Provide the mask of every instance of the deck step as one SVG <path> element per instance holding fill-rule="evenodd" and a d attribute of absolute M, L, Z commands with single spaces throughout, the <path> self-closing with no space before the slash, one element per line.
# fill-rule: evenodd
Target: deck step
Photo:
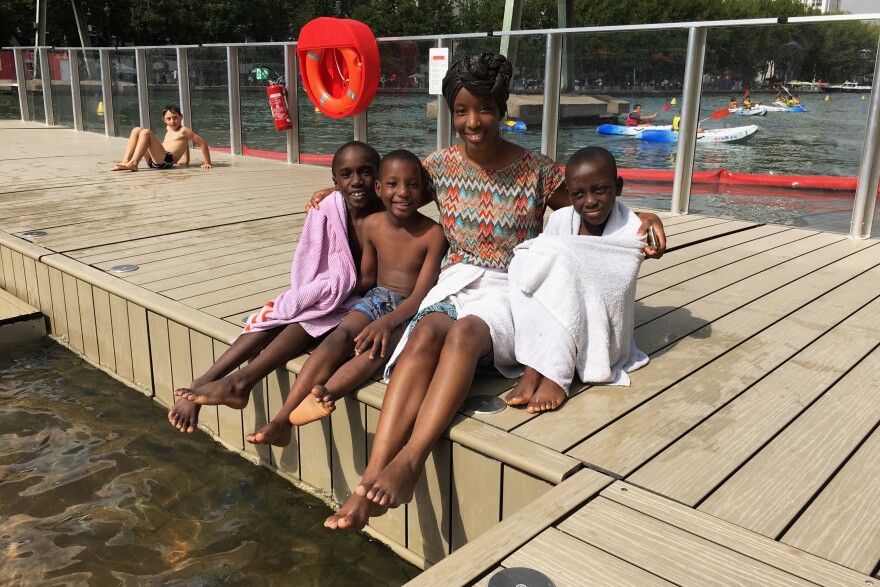
<path fill-rule="evenodd" d="M 8 293 L 0 288 L 0 345 L 15 344 L 37 340 L 46 335 L 45 322 L 40 310 Z"/>

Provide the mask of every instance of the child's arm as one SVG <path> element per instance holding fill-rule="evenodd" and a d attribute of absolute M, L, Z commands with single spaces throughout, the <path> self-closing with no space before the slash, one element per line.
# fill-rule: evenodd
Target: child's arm
<path fill-rule="evenodd" d="M 376 249 L 371 237 L 371 226 L 375 223 L 375 219 L 369 217 L 364 220 L 362 231 L 362 253 L 359 273 L 357 282 L 354 293 L 361 294 L 365 293 L 376 286 L 378 261 Z"/>
<path fill-rule="evenodd" d="M 429 291 L 435 284 L 439 275 L 441 262 L 448 246 L 445 236 L 441 227 L 435 224 L 424 237 L 427 251 L 414 288 L 411 294 L 397 309 L 369 324 L 355 338 L 355 353 L 359 355 L 369 350 L 371 360 L 375 359 L 377 355 L 385 358 L 390 333 L 406 320 L 410 319 L 416 314 L 421 303 Z"/>
<path fill-rule="evenodd" d="M 190 162 L 190 141 L 187 139 L 185 151 L 177 163 L 180 166 L 188 166 Z"/>
<path fill-rule="evenodd" d="M 202 169 L 208 170 L 212 168 L 211 158 L 208 144 L 198 135 L 190 129 L 187 129 L 189 135 L 187 138 L 193 141 L 200 147 L 203 157 Z"/>

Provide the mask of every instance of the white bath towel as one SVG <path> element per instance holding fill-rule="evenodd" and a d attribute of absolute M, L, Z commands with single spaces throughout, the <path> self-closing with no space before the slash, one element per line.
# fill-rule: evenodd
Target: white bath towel
<path fill-rule="evenodd" d="M 636 278 L 643 256 L 644 239 L 635 236 L 641 221 L 620 202 L 616 202 L 602 237 L 579 236 L 580 217 L 570 207 L 559 210 L 551 216 L 544 234 L 518 246 L 510 268 L 511 304 L 514 323 L 516 356 L 519 361 L 534 368 L 567 390 L 576 370 L 582 381 L 626 385 L 630 383 L 627 373 L 648 363 L 648 357 L 636 348 L 633 333 Z"/>
<path fill-rule="evenodd" d="M 448 268 L 441 272 L 437 283 L 428 293 L 420 306 L 420 310 L 445 300 L 452 304 L 456 310 L 458 319 L 473 315 L 479 317 L 488 325 L 492 339 L 494 365 L 503 376 L 510 378 L 519 377 L 522 373 L 522 367 L 516 359 L 514 348 L 514 334 L 510 303 L 508 277 L 506 271 L 477 267 L 469 264 L 459 263 Z M 391 373 L 401 352 L 406 345 L 414 324 L 410 324 L 386 366 L 384 376 L 386 381 L 390 380 Z"/>

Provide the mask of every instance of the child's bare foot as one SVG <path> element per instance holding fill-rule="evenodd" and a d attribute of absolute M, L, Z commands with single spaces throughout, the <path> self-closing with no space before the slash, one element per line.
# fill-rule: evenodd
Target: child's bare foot
<path fill-rule="evenodd" d="M 556 383 L 546 377 L 542 382 L 528 404 L 527 412 L 532 413 L 538 413 L 553 410 L 563 403 L 567 397 L 564 389 Z"/>
<path fill-rule="evenodd" d="M 412 500 L 415 486 L 423 467 L 423 462 L 409 455 L 405 447 L 372 481 L 362 480 L 355 490 L 355 494 L 362 496 L 378 505 L 393 508 Z"/>
<path fill-rule="evenodd" d="M 374 517 L 382 515 L 386 513 L 388 508 L 378 505 L 367 499 L 355 493 L 351 495 L 344 505 L 334 514 L 327 518 L 324 523 L 324 526 L 330 529 L 341 529 L 360 530 L 364 528 L 368 522 L 370 517 Z"/>
<path fill-rule="evenodd" d="M 168 419 L 172 426 L 173 426 L 182 432 L 191 433 L 195 431 L 197 427 L 199 411 L 201 406 L 185 399 L 179 399 L 168 412 Z"/>
<path fill-rule="evenodd" d="M 116 164 L 115 163 L 114 167 L 109 170 L 110 171 L 120 171 L 128 169 L 126 166 L 126 162 L 121 162 Z"/>
<path fill-rule="evenodd" d="M 543 376 L 535 370 L 527 367 L 522 376 L 513 390 L 512 390 L 505 396 L 504 401 L 509 405 L 515 406 L 528 404 L 541 383 Z"/>
<path fill-rule="evenodd" d="M 335 410 L 335 400 L 323 385 L 315 385 L 311 392 L 311 396 L 305 398 L 292 412 L 289 419 L 292 424 L 297 426 L 301 426 L 328 416 Z"/>
<path fill-rule="evenodd" d="M 124 171 L 126 170 L 134 172 L 138 172 L 138 165 L 134 163 L 124 162 L 120 162 L 110 171 Z"/>
<path fill-rule="evenodd" d="M 273 420 L 260 428 L 256 432 L 246 435 L 245 439 L 248 443 L 255 444 L 259 444 L 272 445 L 280 447 L 285 447 L 290 444 L 292 431 L 290 425 L 283 421 L 277 422 Z"/>
<path fill-rule="evenodd" d="M 248 405 L 251 387 L 234 379 L 230 375 L 219 380 L 207 383 L 197 388 L 179 388 L 174 391 L 175 395 L 200 405 L 225 405 L 234 409 L 242 409 Z"/>

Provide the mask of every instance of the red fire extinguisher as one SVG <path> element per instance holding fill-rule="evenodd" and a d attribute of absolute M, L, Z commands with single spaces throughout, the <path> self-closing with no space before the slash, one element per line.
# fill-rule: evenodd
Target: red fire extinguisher
<path fill-rule="evenodd" d="M 267 87 L 267 91 L 273 119 L 275 127 L 277 131 L 284 131 L 292 128 L 292 123 L 287 102 L 286 88 L 282 85 L 278 83 L 272 83 Z"/>

